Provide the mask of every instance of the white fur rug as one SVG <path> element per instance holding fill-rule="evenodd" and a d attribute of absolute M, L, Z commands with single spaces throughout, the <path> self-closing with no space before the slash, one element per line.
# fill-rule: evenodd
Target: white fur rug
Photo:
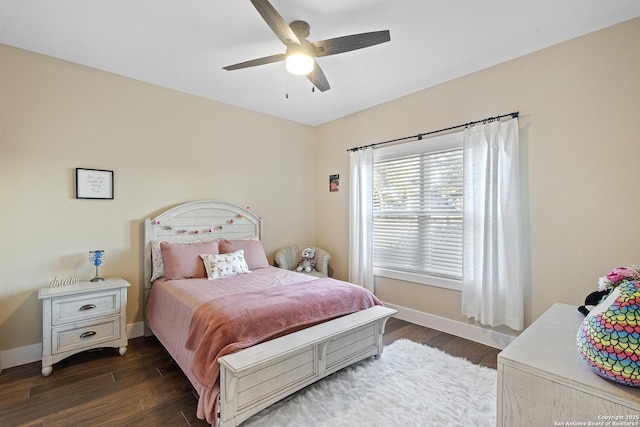
<path fill-rule="evenodd" d="M 244 423 L 243 427 L 285 426 L 296 427 L 339 427 L 368 426 L 400 427 L 455 426 L 492 427 L 496 425 L 496 403 L 497 375 L 495 370 L 475 365 L 464 359 L 453 357 L 439 350 L 404 339 L 397 341 L 386 347 L 380 359 L 368 359 L 334 374 L 255 415 Z"/>

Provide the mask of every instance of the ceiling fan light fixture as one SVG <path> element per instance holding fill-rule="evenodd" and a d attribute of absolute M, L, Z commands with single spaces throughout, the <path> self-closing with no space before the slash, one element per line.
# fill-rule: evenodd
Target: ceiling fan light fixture
<path fill-rule="evenodd" d="M 293 74 L 298 75 L 306 75 L 310 73 L 313 69 L 314 65 L 314 61 L 313 57 L 308 54 L 304 52 L 299 51 L 291 53 L 286 55 L 285 63 L 287 71 Z"/>
<path fill-rule="evenodd" d="M 306 75 L 313 86 L 323 92 L 331 88 L 321 66 L 316 62 L 315 57 L 323 57 L 365 48 L 390 41 L 390 30 L 376 31 L 350 35 L 323 40 L 312 43 L 306 40 L 310 33 L 310 26 L 306 21 L 296 20 L 288 24 L 268 0 L 250 0 L 253 5 L 276 36 L 286 47 L 286 53 L 268 56 L 224 67 L 225 70 L 234 70 L 284 61 L 288 72 L 299 75 Z"/>

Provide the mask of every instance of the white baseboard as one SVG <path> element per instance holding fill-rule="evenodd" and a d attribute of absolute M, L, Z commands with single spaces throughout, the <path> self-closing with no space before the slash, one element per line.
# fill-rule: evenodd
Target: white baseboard
<path fill-rule="evenodd" d="M 144 335 L 144 322 L 136 322 L 138 323 L 128 324 L 126 329 L 128 338 L 135 338 L 140 337 Z"/>
<path fill-rule="evenodd" d="M 17 348 L 5 350 L 0 352 L 0 373 L 2 369 L 7 369 L 16 366 L 41 360 L 42 358 L 42 343 L 34 344 Z"/>
<path fill-rule="evenodd" d="M 458 336 L 463 338 L 499 349 L 503 349 L 517 337 L 490 329 L 464 323 L 400 306 L 384 302 L 385 306 L 396 310 L 399 312 L 393 317 L 443 332 Z"/>
<path fill-rule="evenodd" d="M 0 351 L 0 372 L 5 369 L 42 360 L 42 343 L 38 343 L 22 347 Z M 144 322 L 136 322 L 138 323 L 128 324 L 126 328 L 127 336 L 129 339 L 143 336 L 144 332 Z"/>

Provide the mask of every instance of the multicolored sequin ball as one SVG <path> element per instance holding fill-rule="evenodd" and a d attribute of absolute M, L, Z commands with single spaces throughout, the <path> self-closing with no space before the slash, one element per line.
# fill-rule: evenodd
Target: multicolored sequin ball
<path fill-rule="evenodd" d="M 579 353 L 595 373 L 610 380 L 629 386 L 640 387 L 640 281 L 625 281 L 618 286 L 620 294 L 608 309 L 595 315 L 588 315 L 580 326 L 577 336 L 577 344 Z"/>

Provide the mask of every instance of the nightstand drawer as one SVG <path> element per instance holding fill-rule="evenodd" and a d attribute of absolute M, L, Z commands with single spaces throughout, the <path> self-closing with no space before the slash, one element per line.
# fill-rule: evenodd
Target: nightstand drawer
<path fill-rule="evenodd" d="M 52 328 L 51 333 L 52 354 L 86 348 L 99 347 L 99 343 L 112 341 L 120 338 L 120 316 L 115 316 L 98 322 L 94 321 L 82 322 L 67 326 Z"/>
<path fill-rule="evenodd" d="M 86 295 L 71 296 L 63 298 L 57 298 L 52 300 L 51 314 L 52 318 L 52 325 L 56 325 L 88 319 L 94 319 L 98 317 L 113 315 L 120 312 L 121 303 L 119 290 L 114 290 Z"/>

